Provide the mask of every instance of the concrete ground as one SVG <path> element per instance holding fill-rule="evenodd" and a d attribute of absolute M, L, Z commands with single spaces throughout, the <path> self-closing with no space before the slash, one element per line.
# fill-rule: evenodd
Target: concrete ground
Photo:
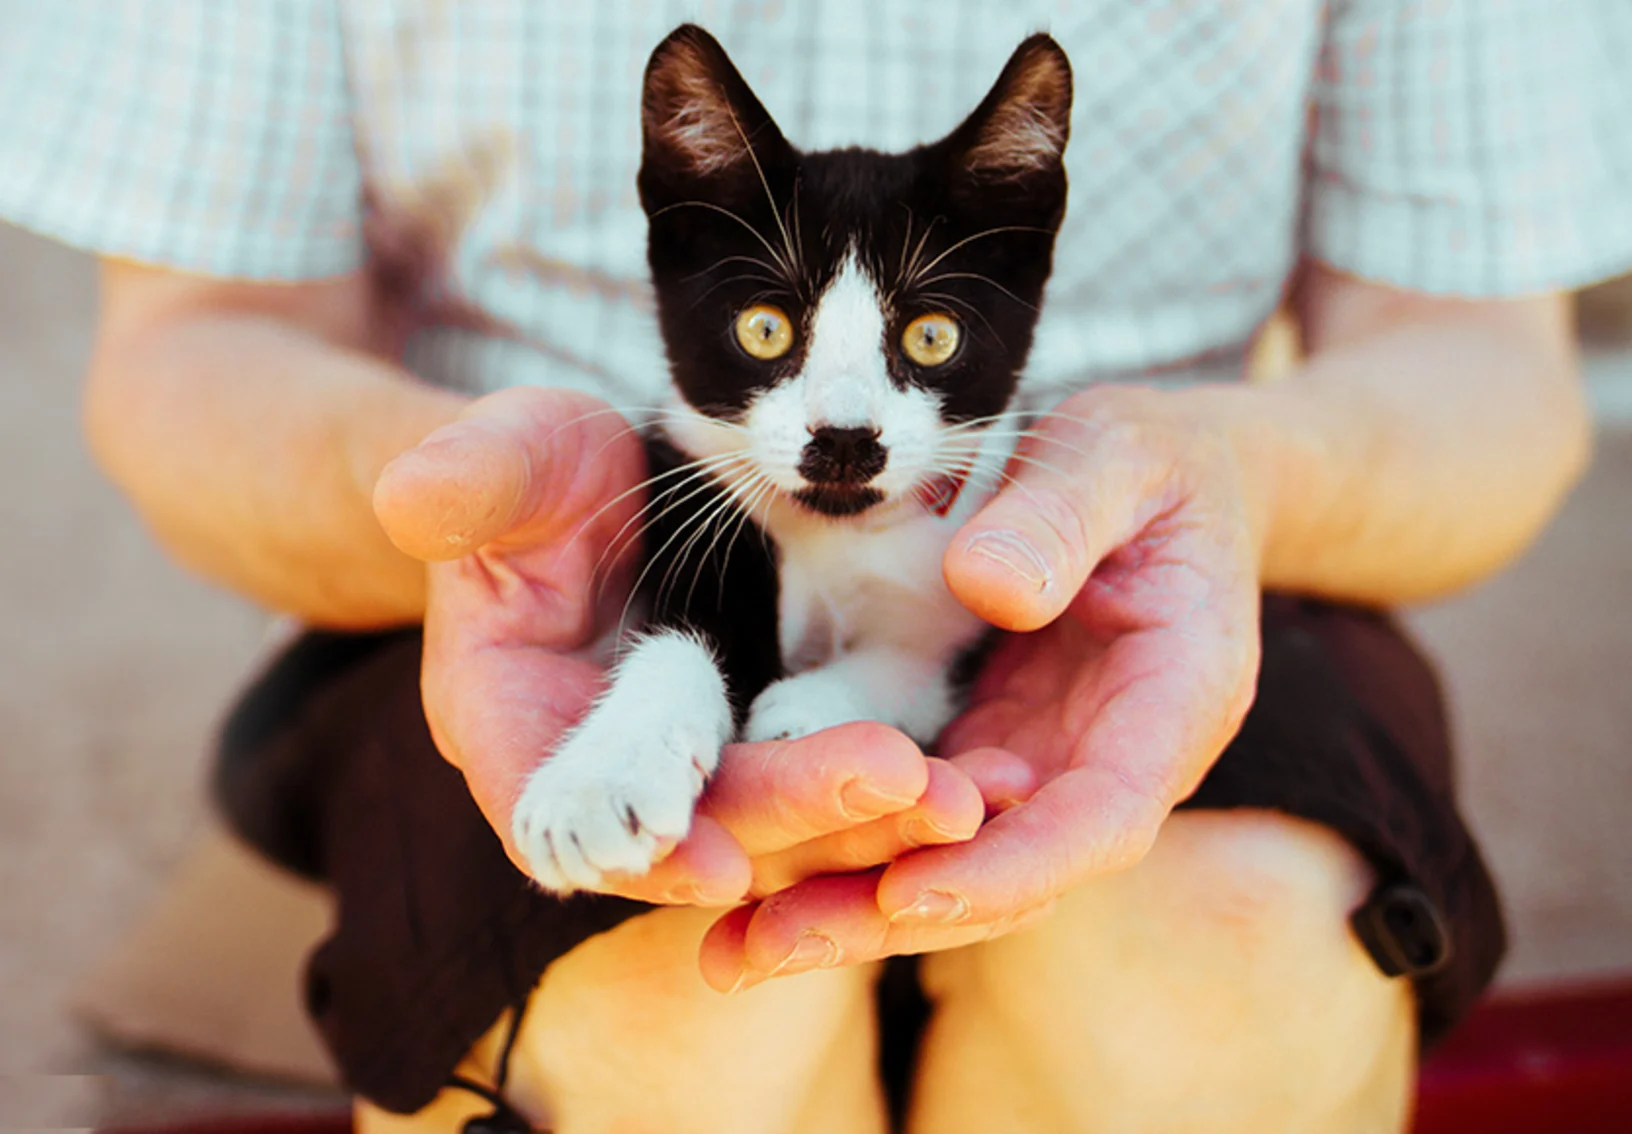
<path fill-rule="evenodd" d="M 207 823 L 201 792 L 206 737 L 257 648 L 266 620 L 247 604 L 192 580 L 173 567 L 91 465 L 76 429 L 77 384 L 87 353 L 94 277 L 86 259 L 0 226 L 0 644 L 0 1025 L 0 1126 L 89 1125 L 66 1116 L 94 1108 L 129 1120 L 205 1110 L 326 1105 L 335 1096 L 235 1080 L 177 1062 L 113 1052 L 71 1019 L 65 1007 L 76 982 L 130 926 Z M 1632 794 L 1632 475 L 1632 353 L 1624 348 L 1594 355 L 1590 375 L 1604 424 L 1594 471 L 1542 542 L 1509 573 L 1457 600 L 1411 615 L 1443 662 L 1455 704 L 1467 804 L 1509 900 L 1516 940 L 1503 979 L 1508 985 L 1632 973 L 1632 829 L 1624 819 Z"/>

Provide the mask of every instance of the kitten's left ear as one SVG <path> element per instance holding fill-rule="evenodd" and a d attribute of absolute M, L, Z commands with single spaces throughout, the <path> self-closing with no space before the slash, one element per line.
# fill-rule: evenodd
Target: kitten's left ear
<path fill-rule="evenodd" d="M 1046 34 L 1037 34 L 1020 43 L 985 99 L 946 140 L 951 152 L 953 196 L 970 204 L 985 204 L 996 198 L 1006 205 L 1029 203 L 1057 221 L 1065 200 L 1064 151 L 1069 135 L 1072 94 L 1072 74 L 1068 58 L 1058 43 Z"/>
<path fill-rule="evenodd" d="M 642 101 L 643 157 L 638 184 L 647 211 L 684 199 L 718 200 L 765 192 L 760 179 L 784 170 L 795 160 L 793 151 L 716 39 L 696 25 L 682 25 L 653 50 L 646 72 Z"/>

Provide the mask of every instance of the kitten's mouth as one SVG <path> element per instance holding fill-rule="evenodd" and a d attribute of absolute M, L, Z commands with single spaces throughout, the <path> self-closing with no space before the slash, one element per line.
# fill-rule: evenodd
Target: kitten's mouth
<path fill-rule="evenodd" d="M 954 507 L 969 477 L 969 470 L 965 469 L 952 474 L 940 474 L 920 484 L 915 493 L 919 502 L 924 508 L 937 516 L 944 518 Z"/>
<path fill-rule="evenodd" d="M 877 489 L 862 485 L 839 483 L 812 484 L 791 494 L 795 501 L 810 510 L 829 517 L 845 517 L 858 515 L 884 500 L 884 493 Z"/>
<path fill-rule="evenodd" d="M 887 496 L 881 490 L 868 486 L 842 483 L 812 484 L 790 493 L 792 499 L 807 509 L 829 517 L 846 517 L 858 515 L 882 502 Z M 969 477 L 969 470 L 965 469 L 953 473 L 936 475 L 916 486 L 910 494 L 925 510 L 944 518 L 956 504 Z"/>

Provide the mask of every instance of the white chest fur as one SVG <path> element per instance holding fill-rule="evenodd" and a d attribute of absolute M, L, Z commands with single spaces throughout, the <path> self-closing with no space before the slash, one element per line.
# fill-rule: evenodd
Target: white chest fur
<path fill-rule="evenodd" d="M 982 623 L 953 598 L 942 577 L 942 559 L 952 536 L 983 500 L 983 494 L 969 490 L 946 516 L 939 516 L 908 500 L 884 516 L 839 521 L 812 515 L 791 505 L 773 510 L 767 525 L 780 553 L 779 639 L 784 666 L 790 675 L 824 665 L 840 655 L 873 648 L 898 650 L 946 664 L 978 634 Z"/>

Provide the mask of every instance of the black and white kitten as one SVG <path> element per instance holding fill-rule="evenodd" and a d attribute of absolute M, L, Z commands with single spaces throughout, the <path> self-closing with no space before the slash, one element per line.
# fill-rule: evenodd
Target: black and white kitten
<path fill-rule="evenodd" d="M 645 74 L 640 198 L 649 219 L 649 261 L 678 404 L 654 429 L 645 563 L 636 590 L 647 614 L 640 635 L 625 639 L 605 695 L 532 776 L 514 812 L 513 837 L 540 885 L 562 892 L 596 887 L 606 872 L 641 873 L 688 831 L 695 803 L 726 742 L 803 736 L 846 721 L 881 720 L 927 744 L 957 711 L 957 667 L 987 628 L 955 600 L 942 579 L 941 560 L 952 534 L 984 503 L 1016 433 L 998 428 L 1024 367 L 1067 196 L 1062 156 L 1068 132 L 1072 80 L 1066 55 L 1046 34 L 1022 42 L 979 107 L 945 139 L 898 155 L 857 149 L 805 154 L 790 146 L 715 39 L 697 27 L 682 26 L 656 47 Z"/>

